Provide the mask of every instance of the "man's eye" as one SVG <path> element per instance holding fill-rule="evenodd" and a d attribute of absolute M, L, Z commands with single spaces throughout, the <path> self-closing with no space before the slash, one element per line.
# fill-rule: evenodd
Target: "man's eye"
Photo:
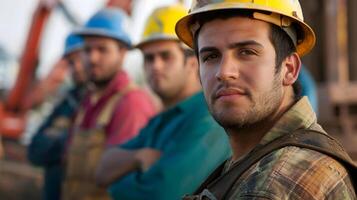
<path fill-rule="evenodd" d="M 154 58 L 154 56 L 152 55 L 146 55 L 145 54 L 144 59 L 146 62 L 151 62 L 149 63 L 153 62 Z"/>
<path fill-rule="evenodd" d="M 70 66 L 74 66 L 75 62 L 73 59 L 68 59 L 68 63 Z"/>
<path fill-rule="evenodd" d="M 98 49 L 100 52 L 105 53 L 109 50 L 108 49 L 106 46 L 100 46 Z"/>
<path fill-rule="evenodd" d="M 206 62 L 211 60 L 214 59 L 218 58 L 218 55 L 216 54 L 209 54 L 204 56 L 203 56 L 202 60 L 204 61 L 202 62 Z"/>
<path fill-rule="evenodd" d="M 171 53 L 169 52 L 162 52 L 161 54 L 160 52 L 160 57 L 164 60 L 166 61 L 170 59 L 171 57 Z"/>
<path fill-rule="evenodd" d="M 91 48 L 87 46 L 84 47 L 84 52 L 86 53 L 90 53 L 91 52 Z"/>
<path fill-rule="evenodd" d="M 248 49 L 241 49 L 239 52 L 240 55 L 257 55 L 257 54 L 254 50 Z"/>

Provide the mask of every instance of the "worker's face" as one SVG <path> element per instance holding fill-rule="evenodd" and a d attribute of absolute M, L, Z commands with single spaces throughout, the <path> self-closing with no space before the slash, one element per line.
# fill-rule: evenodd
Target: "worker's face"
<path fill-rule="evenodd" d="M 72 72 L 72 77 L 74 81 L 77 85 L 81 85 L 85 83 L 87 80 L 87 76 L 86 72 L 84 68 L 83 61 L 83 51 L 79 50 L 71 53 L 66 56 L 66 59 L 69 65 Z"/>
<path fill-rule="evenodd" d="M 115 77 L 117 73 L 122 67 L 123 60 L 126 53 L 126 48 L 120 45 L 116 40 L 108 38 L 102 37 L 86 37 L 85 40 L 85 46 L 84 50 L 85 54 L 85 58 L 88 69 L 89 79 L 93 82 L 98 86 L 105 86 Z"/>
<path fill-rule="evenodd" d="M 200 71 L 200 77 L 207 103 L 212 114 L 217 121 L 224 127 L 242 127 L 250 125 L 265 119 L 277 109 L 281 102 L 283 93 L 282 84 L 280 73 L 275 73 L 275 50 L 269 38 L 270 28 L 269 24 L 264 22 L 247 18 L 235 17 L 224 20 L 214 20 L 203 25 L 198 37 L 198 44 Z"/>
<path fill-rule="evenodd" d="M 173 99 L 178 96 L 184 91 L 187 86 L 187 80 L 188 74 L 192 71 L 186 65 L 184 54 L 177 41 L 156 41 L 144 45 L 141 49 L 143 53 L 144 57 L 144 68 L 146 76 L 150 86 L 157 95 L 162 99 Z"/>

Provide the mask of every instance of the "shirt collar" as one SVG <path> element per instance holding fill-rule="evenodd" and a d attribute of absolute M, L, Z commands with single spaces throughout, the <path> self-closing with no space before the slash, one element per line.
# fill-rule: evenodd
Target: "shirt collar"
<path fill-rule="evenodd" d="M 106 93 L 114 91 L 115 92 L 122 89 L 128 84 L 129 84 L 130 80 L 129 75 L 123 70 L 119 70 L 115 76 L 115 77 L 112 78 L 107 86 L 105 86 L 104 91 L 100 93 Z M 97 89 L 94 87 L 89 89 L 92 91 L 94 91 Z"/>
<path fill-rule="evenodd" d="M 107 88 L 106 87 L 106 92 L 109 91 L 117 92 L 117 91 L 121 90 L 126 87 L 127 83 L 128 85 L 130 81 L 128 74 L 125 71 L 121 70 L 120 70 L 114 78 L 109 84 Z"/>
<path fill-rule="evenodd" d="M 201 105 L 205 102 L 204 100 L 204 96 L 202 92 L 199 92 L 187 98 L 186 99 L 181 101 L 158 115 L 161 122 L 159 123 L 164 123 L 161 121 L 166 120 L 164 121 L 169 121 L 174 118 L 177 119 L 181 116 L 186 117 L 184 116 L 190 115 L 194 112 L 201 112 L 203 106 Z"/>
<path fill-rule="evenodd" d="M 311 106 L 307 97 L 303 97 L 297 102 L 285 113 L 283 115 L 274 126 L 262 139 L 260 143 L 262 145 L 263 145 L 277 138 L 286 134 L 289 134 L 298 129 L 304 128 L 308 128 L 309 127 L 317 121 L 315 112 L 313 111 L 312 106 Z"/>
<path fill-rule="evenodd" d="M 95 91 L 95 89 L 90 92 L 90 98 L 92 103 L 94 103 L 98 101 L 99 99 L 108 97 L 121 90 L 127 86 L 130 82 L 130 79 L 128 75 L 125 71 L 121 70 L 120 70 L 112 80 L 110 81 L 108 86 L 106 86 L 104 90 L 100 91 Z"/>
<path fill-rule="evenodd" d="M 200 104 L 205 103 L 204 98 L 203 92 L 201 91 L 200 91 L 180 102 L 175 106 L 172 108 L 177 109 L 183 112 L 195 110 Z"/>

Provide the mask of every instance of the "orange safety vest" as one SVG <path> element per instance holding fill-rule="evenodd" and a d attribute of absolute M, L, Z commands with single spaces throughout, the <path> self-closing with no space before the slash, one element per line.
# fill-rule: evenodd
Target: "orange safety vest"
<path fill-rule="evenodd" d="M 62 199 L 67 200 L 99 200 L 111 199 L 107 193 L 105 188 L 101 188 L 97 186 L 94 177 L 97 165 L 105 148 L 106 136 L 104 128 L 109 122 L 115 109 L 114 108 L 117 103 L 125 94 L 134 88 L 134 84 L 129 84 L 126 88 L 111 97 L 108 102 L 98 116 L 97 123 L 94 129 L 82 130 L 79 127 L 83 119 L 84 112 L 83 108 L 80 109 L 75 121 L 74 128 L 75 126 L 73 137 L 67 153 L 66 173 L 63 188 Z"/>

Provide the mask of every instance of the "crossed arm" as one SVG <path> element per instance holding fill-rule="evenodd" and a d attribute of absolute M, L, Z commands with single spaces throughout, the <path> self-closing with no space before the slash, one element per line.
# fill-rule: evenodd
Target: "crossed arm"
<path fill-rule="evenodd" d="M 127 150 L 120 148 L 116 147 L 112 147 L 107 150 L 103 155 L 99 164 L 96 172 L 95 177 L 97 184 L 102 187 L 106 187 L 123 176 L 131 172 L 140 170 L 145 171 L 151 167 L 161 156 L 161 152 L 157 150 L 150 148 L 143 148 L 135 150 Z"/>

